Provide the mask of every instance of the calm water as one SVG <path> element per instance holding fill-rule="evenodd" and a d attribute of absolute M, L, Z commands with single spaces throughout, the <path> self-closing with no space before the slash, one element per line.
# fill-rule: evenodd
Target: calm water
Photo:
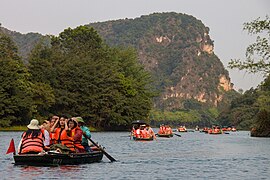
<path fill-rule="evenodd" d="M 112 163 L 104 156 L 102 162 L 98 163 L 70 166 L 48 167 L 18 166 L 13 165 L 14 162 L 12 154 L 5 155 L 11 138 L 13 138 L 17 147 L 21 132 L 0 132 L 1 141 L 0 152 L 0 179 L 64 179 L 128 179 L 220 179 L 270 179 L 270 138 L 251 138 L 248 131 L 242 131 L 228 134 L 216 135 L 212 135 L 196 132 L 181 133 L 182 137 L 175 136 L 169 139 L 159 137 L 157 141 L 145 142 L 138 142 L 130 140 L 127 132 L 110 132 L 92 133 L 92 139 L 106 147 L 106 151 L 119 162 Z M 158 129 L 154 129 L 156 133 Z"/>

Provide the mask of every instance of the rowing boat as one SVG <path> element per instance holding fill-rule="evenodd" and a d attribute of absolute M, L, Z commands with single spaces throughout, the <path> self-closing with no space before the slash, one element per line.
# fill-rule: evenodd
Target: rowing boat
<path fill-rule="evenodd" d="M 99 162 L 102 160 L 103 154 L 101 151 L 92 151 L 94 152 L 86 153 L 75 153 L 65 154 L 61 153 L 49 152 L 42 154 L 26 154 L 14 155 L 15 165 L 23 165 L 44 166 L 48 166 L 69 165 L 85 164 L 90 163 Z"/>

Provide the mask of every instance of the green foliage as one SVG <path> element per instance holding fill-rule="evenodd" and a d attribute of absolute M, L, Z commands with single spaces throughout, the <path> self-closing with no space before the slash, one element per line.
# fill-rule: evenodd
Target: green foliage
<path fill-rule="evenodd" d="M 14 31 L 11 31 L 5 28 L 0 26 L 0 31 L 4 32 L 3 33 L 8 35 L 18 48 L 18 54 L 21 58 L 22 57 L 23 62 L 27 63 L 28 62 L 27 58 L 31 51 L 40 40 L 42 39 L 47 43 L 45 44 L 49 44 L 49 40 L 48 36 L 44 36 L 38 33 L 32 33 L 22 34 L 18 32 Z"/>
<path fill-rule="evenodd" d="M 32 91 L 31 84 L 29 80 L 30 75 L 17 54 L 17 49 L 13 42 L 12 42 L 10 38 L 0 33 L 0 64 L 1 68 L 0 75 L 0 121 L 0 126 L 8 126 L 11 124 L 18 124 L 22 122 L 28 121 L 31 116 L 32 112 L 34 111 L 34 107 L 32 103 Z"/>
<path fill-rule="evenodd" d="M 248 46 L 246 52 L 246 60 L 242 62 L 243 61 L 237 60 L 231 60 L 229 63 L 229 67 L 232 68 L 237 68 L 241 70 L 246 70 L 249 72 L 254 73 L 261 72 L 265 74 L 267 76 L 270 72 L 270 60 L 269 62 L 270 56 L 270 20 L 268 16 L 266 16 L 266 17 L 263 21 L 259 18 L 251 22 L 247 23 L 244 24 L 244 30 L 246 30 L 251 34 L 259 34 L 257 37 L 256 42 Z"/>
<path fill-rule="evenodd" d="M 218 109 L 213 107 L 211 108 L 209 108 L 208 111 L 211 117 L 216 118 L 218 117 L 219 113 Z"/>
<path fill-rule="evenodd" d="M 128 19 L 89 24 L 89 26 L 94 27 L 101 35 L 110 46 L 133 47 L 139 52 L 140 61 L 151 74 L 153 81 L 153 86 L 161 92 L 159 98 L 155 98 L 154 103 L 156 107 L 169 110 L 182 108 L 182 102 L 185 98 L 174 97 L 169 100 L 163 100 L 164 93 L 168 94 L 168 90 L 172 87 L 177 87 L 177 91 L 194 97 L 204 92 L 206 101 L 202 106 L 214 105 L 214 94 L 225 94 L 218 89 L 220 75 L 224 75 L 228 79 L 228 73 L 216 55 L 204 52 L 203 45 L 213 45 L 213 41 L 209 38 L 209 28 L 204 26 L 202 22 L 194 17 L 184 14 L 170 12 L 168 13 L 155 13 L 135 19 Z M 171 103 L 176 106 L 170 107 Z"/>
<path fill-rule="evenodd" d="M 248 23 L 244 23 L 244 30 L 246 30 L 251 34 L 261 34 L 257 36 L 256 42 L 248 46 L 246 53 L 246 59 L 243 63 L 239 60 L 232 60 L 229 64 L 229 68 L 237 68 L 241 70 L 247 70 L 248 72 L 255 73 L 259 72 L 263 73 L 266 78 L 257 89 L 245 92 L 245 94 L 233 101 L 231 107 L 228 112 L 232 116 L 229 118 L 227 118 L 227 122 L 231 122 L 243 128 L 249 129 L 253 126 L 251 134 L 253 136 L 266 136 L 270 137 L 269 115 L 270 113 L 270 85 L 269 81 L 270 77 L 270 61 L 269 63 L 270 55 L 270 47 L 269 43 L 270 37 L 270 20 L 267 15 L 265 20 L 260 20 L 260 18 Z"/>
<path fill-rule="evenodd" d="M 16 53 L 18 53 L 18 49 L 17 48 L 11 39 L 7 36 L 0 32 L 0 46 L 1 44 L 0 53 L 0 58 L 3 59 L 13 59 L 18 60 L 19 58 L 18 54 Z"/>
<path fill-rule="evenodd" d="M 251 88 L 251 89 L 247 91 L 243 94 L 236 97 L 231 102 L 229 107 L 220 114 L 218 118 L 217 118 L 221 125 L 228 126 L 237 126 L 238 129 L 244 129 L 249 130 L 252 125 L 254 121 L 257 111 L 258 113 L 258 108 L 255 103 L 256 103 L 256 99 L 258 98 L 258 93 L 256 89 Z"/>
<path fill-rule="evenodd" d="M 140 65 L 138 65 L 136 52 L 132 49 L 114 48 L 110 48 L 104 44 L 95 30 L 88 27 L 80 26 L 74 29 L 69 28 L 60 33 L 59 37 L 52 37 L 52 46 L 50 47 L 40 44 L 35 48 L 30 57 L 29 66 L 30 71 L 33 75 L 32 80 L 34 84 L 39 84 L 40 86 L 35 93 L 40 101 L 35 101 L 40 111 L 40 115 L 53 114 L 64 114 L 72 116 L 79 115 L 85 118 L 87 121 L 91 119 L 91 124 L 97 127 L 105 127 L 124 125 L 129 125 L 135 119 L 142 119 L 148 116 L 152 103 L 152 98 L 154 95 L 149 85 L 150 77 Z"/>
<path fill-rule="evenodd" d="M 194 110 L 198 110 L 202 109 L 202 103 L 201 103 L 198 101 L 194 99 L 186 99 L 188 100 L 184 100 L 183 104 L 185 109 L 190 110 L 188 109 Z"/>
<path fill-rule="evenodd" d="M 169 111 L 160 111 L 156 109 L 151 110 L 150 116 L 149 116 L 151 123 L 158 126 L 158 125 L 163 124 L 169 124 L 174 126 L 185 125 L 193 128 L 198 125 L 202 127 L 207 126 L 212 126 L 210 125 L 215 124 L 218 122 L 214 119 L 218 116 L 218 110 L 215 108 L 204 109 L 200 108 L 201 109 L 191 110 L 179 110 L 171 112 Z"/>
<path fill-rule="evenodd" d="M 34 117 L 45 117 L 51 114 L 81 115 L 94 125 L 99 126 L 113 126 L 129 124 L 132 119 L 146 119 L 152 106 L 152 98 L 160 93 L 155 99 L 154 106 L 161 110 L 179 112 L 182 117 L 192 123 L 192 118 L 197 121 L 197 116 L 201 124 L 209 124 L 215 121 L 216 111 L 208 108 L 213 107 L 217 96 L 220 97 L 227 93 L 218 88 L 220 75 L 224 75 L 229 80 L 229 75 L 216 55 L 207 53 L 203 49 L 203 45 L 214 45 L 209 36 L 209 29 L 201 21 L 190 15 L 175 13 L 155 13 L 150 15 L 134 19 L 128 19 L 89 24 L 89 26 L 80 26 L 74 29 L 68 28 L 57 36 L 46 36 L 40 44 L 35 41 L 41 38 L 36 34 L 27 34 L 30 44 L 25 42 L 25 38 L 18 34 L 11 33 L 19 46 L 26 53 L 34 47 L 32 45 L 37 44 L 29 58 L 29 68 L 34 96 Z M 169 95 L 171 87 L 175 88 L 175 95 L 181 93 L 184 97 L 179 96 L 163 99 L 164 95 Z M 204 93 L 205 104 L 193 99 Z M 175 113 L 169 113 L 170 119 L 178 120 Z M 98 33 L 104 38 L 106 43 L 117 48 L 110 48 L 104 43 Z M 191 97 L 191 100 L 185 101 L 186 97 Z M 224 104 L 229 103 L 231 99 L 227 99 Z M 222 109 L 221 102 L 218 109 Z M 163 39 L 159 43 L 157 39 Z M 144 66 L 139 65 L 139 61 Z M 148 74 L 144 69 L 148 70 Z"/>

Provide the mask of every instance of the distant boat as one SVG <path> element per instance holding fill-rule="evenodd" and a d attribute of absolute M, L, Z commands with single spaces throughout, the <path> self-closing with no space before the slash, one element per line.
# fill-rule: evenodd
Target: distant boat
<path fill-rule="evenodd" d="M 152 132 L 151 128 L 147 128 L 150 126 L 145 122 L 141 120 L 135 120 L 137 121 L 133 121 L 132 123 L 131 138 L 136 141 L 152 141 L 154 139 L 155 135 L 153 131 Z"/>
<path fill-rule="evenodd" d="M 223 128 L 222 126 L 222 131 L 231 131 L 232 128 L 229 126 L 224 126 Z"/>
<path fill-rule="evenodd" d="M 185 126 L 180 126 L 177 130 L 180 132 L 187 132 L 187 130 Z"/>
<path fill-rule="evenodd" d="M 221 126 L 213 126 L 211 130 L 210 128 L 208 131 L 208 134 L 222 134 L 223 133 L 221 128 L 219 127 Z"/>
<path fill-rule="evenodd" d="M 234 132 L 236 132 L 236 128 L 234 127 L 232 127 L 231 131 Z"/>
<path fill-rule="evenodd" d="M 205 127 L 204 127 L 200 132 L 208 133 L 208 130 L 211 128 Z"/>
<path fill-rule="evenodd" d="M 160 125 L 160 127 L 158 133 L 156 135 L 159 137 L 164 137 L 168 138 L 173 137 L 173 134 L 172 129 L 169 125 L 165 125 L 164 124 Z"/>

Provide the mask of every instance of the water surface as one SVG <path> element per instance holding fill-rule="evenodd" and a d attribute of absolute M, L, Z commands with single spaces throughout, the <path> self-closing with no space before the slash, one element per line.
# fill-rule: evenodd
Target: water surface
<path fill-rule="evenodd" d="M 224 179 L 270 179 L 270 138 L 252 138 L 247 130 L 240 132 L 230 132 L 230 134 L 214 135 L 210 135 L 198 132 L 193 132 L 181 133 L 182 137 L 175 136 L 172 138 L 158 138 L 157 141 L 141 142 L 130 140 L 128 132 L 106 132 L 92 133 L 92 139 L 104 146 L 106 151 L 113 157 L 119 161 L 112 163 L 104 156 L 102 162 L 98 163 L 70 166 L 48 167 L 20 166 L 13 166 L 14 161 L 11 154 L 5 155 L 11 138 L 13 138 L 17 147 L 22 132 L 0 132 L 1 141 L 0 152 L 0 171 L 1 179 L 80 179 L 142 179 Z M 158 129 L 154 129 L 156 133 Z"/>

